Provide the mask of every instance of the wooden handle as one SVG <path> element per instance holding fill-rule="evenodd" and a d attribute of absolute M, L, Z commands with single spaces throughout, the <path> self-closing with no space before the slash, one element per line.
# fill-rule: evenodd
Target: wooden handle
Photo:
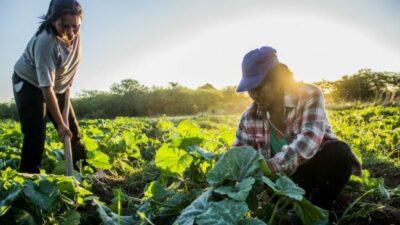
<path fill-rule="evenodd" d="M 71 140 L 69 136 L 67 134 L 64 138 L 64 151 L 65 159 L 66 175 L 68 176 L 72 176 L 73 170 L 72 149 L 71 151 Z"/>

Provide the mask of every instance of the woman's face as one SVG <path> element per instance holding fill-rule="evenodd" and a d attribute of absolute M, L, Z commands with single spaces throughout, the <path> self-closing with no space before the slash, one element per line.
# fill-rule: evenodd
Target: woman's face
<path fill-rule="evenodd" d="M 264 111 L 268 111 L 275 107 L 280 100 L 280 96 L 281 97 L 277 88 L 272 81 L 264 81 L 259 87 L 252 89 L 248 91 L 249 96 L 252 98 L 260 110 Z"/>
<path fill-rule="evenodd" d="M 53 22 L 53 24 L 56 30 L 58 36 L 67 41 L 72 41 L 79 33 L 81 22 L 81 17 L 76 15 L 73 15 L 67 14 Z"/>

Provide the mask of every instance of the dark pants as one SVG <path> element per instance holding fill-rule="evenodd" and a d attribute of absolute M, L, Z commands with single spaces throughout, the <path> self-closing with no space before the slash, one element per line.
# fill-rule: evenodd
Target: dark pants
<path fill-rule="evenodd" d="M 21 78 L 14 73 L 13 77 L 14 95 L 18 112 L 21 125 L 21 130 L 24 136 L 21 158 L 20 169 L 21 172 L 34 173 L 39 173 L 44 147 L 46 135 L 46 130 L 47 116 L 57 129 L 57 126 L 51 115 L 47 110 L 42 91 L 41 89 L 34 86 Z M 81 139 L 78 124 L 71 104 L 69 116 L 68 115 L 69 128 L 73 135 L 71 143 L 73 158 L 73 163 L 76 169 L 76 163 L 78 160 L 86 158 L 86 151 Z M 64 104 L 65 94 L 56 94 L 60 110 L 62 112 Z M 15 84 L 20 82 L 24 82 L 20 90 L 15 90 Z"/>
<path fill-rule="evenodd" d="M 320 151 L 311 159 L 304 164 L 300 166 L 297 170 L 291 177 L 295 183 L 296 183 L 306 191 L 306 197 L 314 204 L 322 208 L 329 210 L 331 209 L 334 201 L 350 178 L 352 167 L 352 153 L 350 147 L 343 141 L 334 140 L 326 142 L 322 145 Z"/>

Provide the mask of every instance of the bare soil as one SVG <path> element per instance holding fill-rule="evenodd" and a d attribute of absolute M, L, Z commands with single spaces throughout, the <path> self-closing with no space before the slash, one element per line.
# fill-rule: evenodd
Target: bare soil
<path fill-rule="evenodd" d="M 395 196 L 385 200 L 375 194 L 371 194 L 373 195 L 367 196 L 360 201 L 364 206 L 365 209 L 374 207 L 380 204 L 380 208 L 366 215 L 348 220 L 339 224 L 346 225 L 400 225 L 400 197 Z M 400 169 L 389 163 L 373 163 L 364 167 L 369 170 L 371 177 L 384 179 L 384 187 L 392 189 L 400 186 Z M 345 187 L 345 188 L 335 203 L 334 211 L 339 219 L 342 216 L 346 208 L 360 196 L 366 192 L 359 187 L 350 184 Z M 331 223 L 336 225 L 336 222 Z"/>

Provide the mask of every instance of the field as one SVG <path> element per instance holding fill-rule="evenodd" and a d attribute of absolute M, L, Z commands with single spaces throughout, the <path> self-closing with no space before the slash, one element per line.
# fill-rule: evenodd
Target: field
<path fill-rule="evenodd" d="M 87 166 L 81 165 L 79 172 L 75 172 L 74 177 L 62 176 L 65 170 L 62 146 L 53 127 L 48 128 L 46 143 L 46 152 L 43 158 L 41 175 L 22 174 L 17 172 L 22 139 L 19 124 L 13 121 L 0 121 L 0 224 L 135 224 L 226 224 L 255 225 L 270 224 L 315 224 L 326 219 L 329 212 L 315 207 L 303 197 L 304 191 L 284 175 L 272 176 L 264 170 L 258 154 L 253 149 L 244 147 L 233 149 L 224 155 L 232 144 L 239 115 L 224 116 L 201 115 L 192 117 L 122 118 L 111 120 L 80 120 L 81 131 L 88 153 Z M 371 106 L 360 109 L 330 110 L 328 116 L 337 136 L 348 143 L 363 163 L 363 178 L 353 177 L 337 200 L 331 215 L 335 224 L 400 224 L 400 107 Z"/>

